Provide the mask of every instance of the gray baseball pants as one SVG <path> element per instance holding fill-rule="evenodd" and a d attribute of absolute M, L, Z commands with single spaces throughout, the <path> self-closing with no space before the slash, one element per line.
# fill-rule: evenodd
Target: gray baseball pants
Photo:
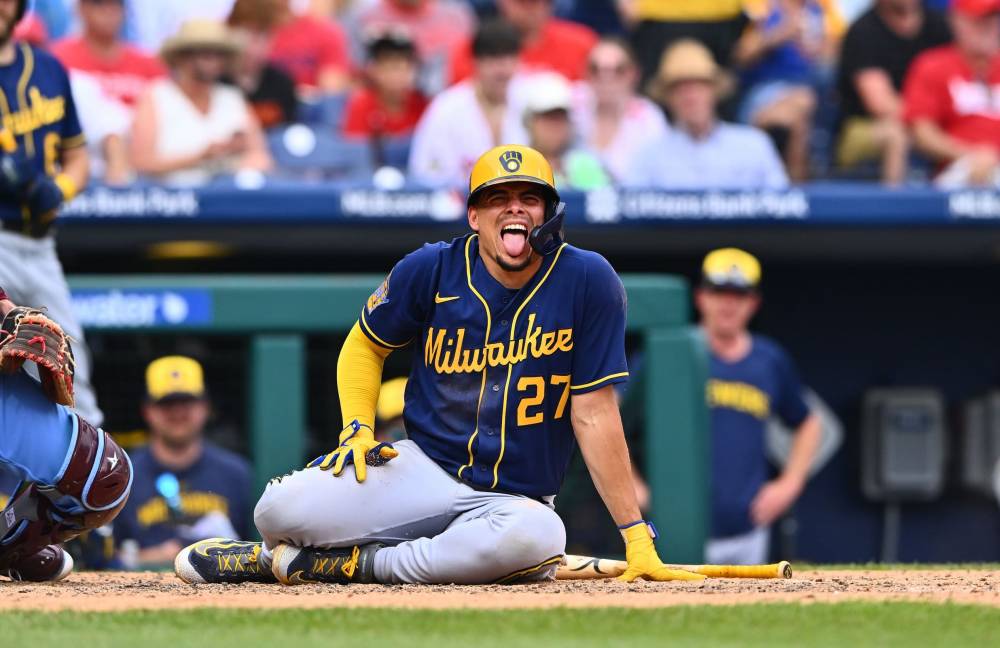
<path fill-rule="evenodd" d="M 410 440 L 393 443 L 400 455 L 381 467 L 368 467 L 366 482 L 358 483 L 350 466 L 338 477 L 317 467 L 305 469 L 271 481 L 256 506 L 255 523 L 264 540 L 265 561 L 270 559 L 270 551 L 280 543 L 331 549 L 380 541 L 389 545 L 377 553 L 373 562 L 376 581 L 388 584 L 410 583 L 465 584 L 489 583 L 515 575 L 519 581 L 553 579 L 556 565 L 544 564 L 565 553 L 565 527 L 551 506 L 528 497 L 475 490 L 445 472 Z"/>
<path fill-rule="evenodd" d="M 83 331 L 72 308 L 69 288 L 56 252 L 55 242 L 52 236 L 39 239 L 33 239 L 23 235 L 0 230 L 0 284 L 7 292 L 15 304 L 39 308 L 44 306 L 48 316 L 58 323 L 73 340 L 72 345 L 75 361 L 74 392 L 77 412 L 92 425 L 99 426 L 103 423 L 103 414 L 98 407 L 95 393 L 91 380 L 91 362 Z"/>

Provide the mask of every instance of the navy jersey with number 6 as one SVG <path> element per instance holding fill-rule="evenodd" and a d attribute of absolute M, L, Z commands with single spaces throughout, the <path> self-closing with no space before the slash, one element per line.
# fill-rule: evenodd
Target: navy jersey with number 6
<path fill-rule="evenodd" d="M 57 175 L 57 164 L 63 150 L 83 145 L 84 139 L 74 103 L 66 70 L 51 54 L 19 42 L 15 48 L 15 60 L 8 65 L 0 66 L 0 124 L 14 135 L 19 153 L 25 155 L 39 174 Z M 0 220 L 5 228 L 17 230 L 29 227 L 22 205 L 9 197 L 0 198 Z"/>
<path fill-rule="evenodd" d="M 564 244 L 545 258 L 533 278 L 521 289 L 509 290 L 490 275 L 479 254 L 478 235 L 472 234 L 449 242 L 425 245 L 399 262 L 361 311 L 360 328 L 375 343 L 391 349 L 417 344 L 405 395 L 404 421 L 409 437 L 446 471 L 474 487 L 535 496 L 557 494 L 575 444 L 570 417 L 571 396 L 628 380 L 624 343 L 626 304 L 623 284 L 608 262 L 600 255 Z"/>

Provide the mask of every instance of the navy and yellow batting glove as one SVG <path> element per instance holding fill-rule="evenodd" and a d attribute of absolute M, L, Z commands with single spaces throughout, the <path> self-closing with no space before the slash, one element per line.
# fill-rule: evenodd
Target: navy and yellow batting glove
<path fill-rule="evenodd" d="M 349 461 L 354 465 L 355 477 L 358 482 L 364 482 L 367 476 L 367 465 L 380 466 L 399 455 L 390 443 L 379 442 L 374 439 L 374 432 L 372 428 L 355 420 L 342 431 L 340 437 L 341 444 L 336 450 L 313 461 L 306 467 L 318 467 L 322 470 L 332 470 L 334 476 L 339 476 Z"/>

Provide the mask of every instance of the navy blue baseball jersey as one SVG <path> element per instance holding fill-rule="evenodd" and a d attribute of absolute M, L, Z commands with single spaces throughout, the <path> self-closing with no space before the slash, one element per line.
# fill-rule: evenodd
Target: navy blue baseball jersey
<path fill-rule="evenodd" d="M 16 54 L 13 62 L 0 68 L 0 117 L 3 127 L 14 135 L 19 153 L 26 155 L 36 172 L 55 176 L 58 172 L 57 165 L 63 150 L 84 144 L 84 138 L 71 92 L 68 76 L 62 65 L 51 54 L 19 42 L 15 48 Z M 23 221 L 28 218 L 19 202 L 9 197 L 0 197 L 0 218 L 5 228 L 26 230 L 29 225 Z"/>
<path fill-rule="evenodd" d="M 753 335 L 751 349 L 745 358 L 733 363 L 726 362 L 711 354 L 707 397 L 711 415 L 712 451 L 712 537 L 719 538 L 735 536 L 752 530 L 754 526 L 750 516 L 750 503 L 769 477 L 769 468 L 765 453 L 765 431 L 769 417 L 776 414 L 788 427 L 797 428 L 810 413 L 803 399 L 801 385 L 792 361 L 777 343 L 766 337 Z"/>
<path fill-rule="evenodd" d="M 133 464 L 134 481 L 128 502 L 114 522 L 114 535 L 117 544 L 126 539 L 135 539 L 141 548 L 155 546 L 171 539 L 180 539 L 178 524 L 188 524 L 209 513 L 220 512 L 228 516 L 233 527 L 243 539 L 249 536 L 251 473 L 249 464 L 244 458 L 205 441 L 202 455 L 192 466 L 182 471 L 173 471 L 157 462 L 147 446 L 129 453 Z M 155 486 L 159 477 L 171 471 L 180 483 L 180 511 L 173 511 Z"/>
<path fill-rule="evenodd" d="M 360 327 L 374 343 L 391 349 L 417 344 L 405 393 L 404 419 L 408 436 L 443 469 L 474 487 L 539 497 L 557 494 L 574 447 L 570 415 L 571 397 L 628 380 L 624 345 L 626 301 L 623 284 L 608 262 L 600 255 L 565 244 L 545 258 L 533 278 L 521 289 L 509 290 L 490 275 L 479 254 L 478 235 L 472 234 L 452 241 L 426 245 L 401 260 L 361 311 Z"/>

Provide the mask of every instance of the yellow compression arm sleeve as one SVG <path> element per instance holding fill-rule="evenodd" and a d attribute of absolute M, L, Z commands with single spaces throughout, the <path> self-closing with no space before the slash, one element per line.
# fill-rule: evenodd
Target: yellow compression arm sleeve
<path fill-rule="evenodd" d="M 356 322 L 347 337 L 339 355 L 337 369 L 337 381 L 344 428 L 355 420 L 374 429 L 375 412 L 379 394 L 384 361 L 391 351 L 372 342 L 361 330 Z"/>

